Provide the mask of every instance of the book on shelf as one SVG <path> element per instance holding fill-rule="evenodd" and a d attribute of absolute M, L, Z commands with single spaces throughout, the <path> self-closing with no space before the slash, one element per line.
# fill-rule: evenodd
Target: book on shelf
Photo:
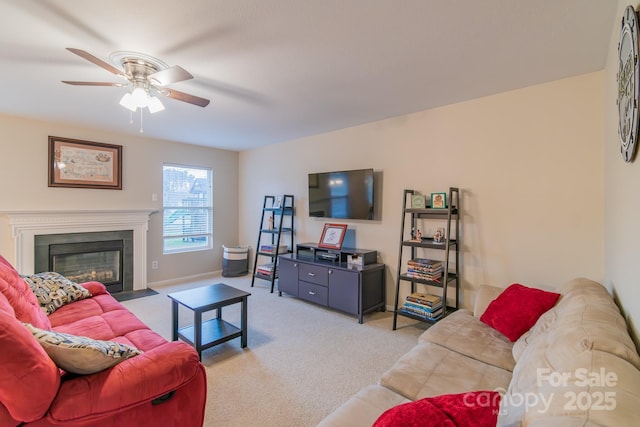
<path fill-rule="evenodd" d="M 430 313 L 434 313 L 442 309 L 442 302 L 440 302 L 432 306 L 428 306 L 413 302 L 409 301 L 404 302 L 404 307 L 421 312 Z"/>
<path fill-rule="evenodd" d="M 271 263 L 267 264 L 263 264 L 258 266 L 256 271 L 260 274 L 267 275 L 271 275 L 273 272 L 274 267 L 274 263 Z"/>
<path fill-rule="evenodd" d="M 422 268 L 432 269 L 441 268 L 443 264 L 442 261 L 424 258 L 411 258 L 407 263 L 411 266 Z"/>
<path fill-rule="evenodd" d="M 420 292 L 414 292 L 406 297 L 406 300 L 409 301 L 425 305 L 430 306 L 440 303 L 443 299 L 441 297 L 436 295 Z"/>
<path fill-rule="evenodd" d="M 288 246 L 286 245 L 280 245 L 279 247 L 276 245 L 261 245 L 260 248 L 260 252 L 269 253 L 284 253 L 288 252 Z"/>
<path fill-rule="evenodd" d="M 443 271 L 443 265 L 442 261 L 424 258 L 413 258 L 407 261 L 407 270 L 406 275 L 413 278 L 430 281 L 439 282 Z"/>
<path fill-rule="evenodd" d="M 443 314 L 442 307 L 434 312 L 433 313 L 425 312 L 408 307 L 405 304 L 400 310 L 405 313 L 425 319 L 430 320 L 437 320 L 441 318 Z"/>
<path fill-rule="evenodd" d="M 440 279 L 442 275 L 441 272 L 436 274 L 427 274 L 415 272 L 408 270 L 405 274 L 405 276 L 412 278 L 423 280 L 425 280 L 435 282 L 440 282 Z"/>
<path fill-rule="evenodd" d="M 425 274 L 439 274 L 443 271 L 443 267 L 433 268 L 426 268 L 418 267 L 411 265 L 407 265 L 408 270 L 413 272 Z"/>

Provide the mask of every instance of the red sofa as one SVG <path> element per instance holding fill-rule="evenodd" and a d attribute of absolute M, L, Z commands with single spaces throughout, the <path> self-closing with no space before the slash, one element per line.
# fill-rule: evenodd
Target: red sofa
<path fill-rule="evenodd" d="M 0 426 L 127 426 L 161 425 L 166 426 L 203 426 L 206 397 L 206 373 L 194 349 L 182 341 L 169 342 L 146 326 L 108 293 L 102 283 L 92 282 L 81 284 L 92 293 L 92 297 L 66 304 L 47 316 L 40 307 L 37 299 L 27 283 L 4 258 L 0 255 Z M 87 375 L 70 374 L 58 368 L 31 333 L 21 322 L 29 323 L 39 328 L 134 346 L 144 352 L 103 371 Z"/>

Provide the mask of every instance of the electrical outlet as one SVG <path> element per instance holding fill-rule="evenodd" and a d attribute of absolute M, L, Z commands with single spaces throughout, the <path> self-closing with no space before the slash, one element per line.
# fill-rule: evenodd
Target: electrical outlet
<path fill-rule="evenodd" d="M 159 261 L 156 260 L 152 261 L 152 269 L 158 269 L 158 262 Z"/>
<path fill-rule="evenodd" d="M 158 194 L 156 193 L 152 193 L 151 199 L 153 200 L 151 201 L 158 201 Z"/>

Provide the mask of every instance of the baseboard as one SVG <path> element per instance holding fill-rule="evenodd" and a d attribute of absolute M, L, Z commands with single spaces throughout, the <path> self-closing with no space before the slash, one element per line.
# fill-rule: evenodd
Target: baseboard
<path fill-rule="evenodd" d="M 178 278 L 161 281 L 151 282 L 147 282 L 147 287 L 152 288 L 155 286 L 162 287 L 160 286 L 175 285 L 180 284 L 184 282 L 192 281 L 196 281 L 208 278 L 221 277 L 222 270 L 218 270 L 211 272 L 198 274 L 196 275 L 185 276 Z"/>

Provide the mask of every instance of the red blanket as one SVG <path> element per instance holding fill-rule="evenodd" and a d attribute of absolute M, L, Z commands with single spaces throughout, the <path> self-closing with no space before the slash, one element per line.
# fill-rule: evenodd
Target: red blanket
<path fill-rule="evenodd" d="M 376 421 L 372 427 L 492 427 L 496 426 L 500 400 L 499 393 L 492 391 L 478 391 L 466 393 L 443 395 L 426 398 L 396 406 L 385 411 Z"/>

